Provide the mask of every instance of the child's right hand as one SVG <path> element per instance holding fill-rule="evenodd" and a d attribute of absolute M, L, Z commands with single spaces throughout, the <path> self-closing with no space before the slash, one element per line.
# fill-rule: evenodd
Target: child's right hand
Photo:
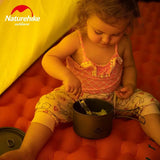
<path fill-rule="evenodd" d="M 63 82 L 64 86 L 66 91 L 72 94 L 78 99 L 80 95 L 82 90 L 81 86 L 81 82 L 80 81 L 76 76 L 72 75 L 68 76 L 63 80 Z"/>

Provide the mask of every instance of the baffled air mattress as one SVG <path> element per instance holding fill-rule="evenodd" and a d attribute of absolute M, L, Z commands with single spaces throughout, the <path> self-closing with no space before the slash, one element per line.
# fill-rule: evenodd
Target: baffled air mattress
<path fill-rule="evenodd" d="M 160 160 L 160 147 L 143 132 L 138 122 L 134 120 L 114 119 L 113 122 L 113 126 L 111 134 L 105 138 L 96 140 L 86 139 L 79 136 L 75 133 L 71 124 L 65 124 L 57 127 L 52 137 L 44 147 L 38 156 L 37 160 L 81 160 L 79 159 L 88 160 Z M 34 109 L 35 105 L 41 96 L 49 92 L 61 84 L 61 82 L 52 78 L 46 74 L 42 68 L 41 63 L 41 56 L 32 66 L 3 93 L 0 97 L 0 127 L 15 127 L 25 132 L 26 132 L 34 115 Z M 133 46 L 133 51 L 138 72 L 138 88 L 140 88 L 151 93 L 160 101 L 160 35 L 160 3 L 156 2 L 147 3 L 143 2 L 139 2 L 142 17 L 138 19 L 132 38 Z"/>

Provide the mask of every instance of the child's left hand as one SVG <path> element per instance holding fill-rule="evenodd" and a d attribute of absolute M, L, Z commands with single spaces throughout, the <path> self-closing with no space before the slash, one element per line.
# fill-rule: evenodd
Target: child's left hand
<path fill-rule="evenodd" d="M 128 98 L 133 94 L 134 90 L 134 88 L 130 85 L 126 86 L 119 88 L 116 92 L 115 90 L 117 97 L 118 97 L 123 99 Z"/>

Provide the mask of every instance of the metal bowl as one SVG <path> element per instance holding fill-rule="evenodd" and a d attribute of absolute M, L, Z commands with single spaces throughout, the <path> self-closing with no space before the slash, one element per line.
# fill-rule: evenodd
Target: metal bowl
<path fill-rule="evenodd" d="M 86 114 L 84 109 L 81 106 L 79 102 L 80 101 L 75 102 L 73 106 L 73 127 L 75 132 L 80 136 L 85 138 L 94 139 L 105 138 L 103 137 L 109 136 L 110 133 L 112 129 L 112 120 L 114 116 L 113 106 L 109 103 L 103 100 L 97 99 L 85 99 L 85 101 L 87 105 L 92 112 L 100 112 L 102 108 L 103 109 L 108 113 L 104 115 L 88 115 Z"/>
<path fill-rule="evenodd" d="M 20 148 L 22 142 L 25 135 L 25 133 L 21 130 L 17 128 L 11 127 L 3 127 L 1 128 L 0 129 L 0 155 L 1 155 L 9 151 L 14 150 Z"/>

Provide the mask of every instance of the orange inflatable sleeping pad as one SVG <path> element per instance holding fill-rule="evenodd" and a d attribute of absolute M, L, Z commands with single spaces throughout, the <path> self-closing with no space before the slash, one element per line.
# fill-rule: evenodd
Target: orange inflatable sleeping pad
<path fill-rule="evenodd" d="M 145 135 L 137 121 L 132 120 L 114 119 L 113 122 L 113 128 L 109 137 L 97 140 L 91 140 L 79 137 L 74 131 L 71 124 L 59 126 L 56 129 L 52 137 L 44 147 L 36 160 L 113 160 L 160 160 L 160 147 L 148 137 Z M 41 56 L 22 76 L 13 83 L 11 87 L 0 96 L 0 127 L 16 127 L 26 132 L 27 129 L 34 115 L 34 108 L 39 98 L 61 84 L 61 82 L 52 78 L 45 73 L 41 66 Z M 151 93 L 160 101 L 160 45 L 160 3 L 156 2 L 148 3 L 140 2 L 141 18 L 138 19 L 132 38 L 133 46 L 133 51 L 138 71 L 138 88 L 140 88 Z"/>

